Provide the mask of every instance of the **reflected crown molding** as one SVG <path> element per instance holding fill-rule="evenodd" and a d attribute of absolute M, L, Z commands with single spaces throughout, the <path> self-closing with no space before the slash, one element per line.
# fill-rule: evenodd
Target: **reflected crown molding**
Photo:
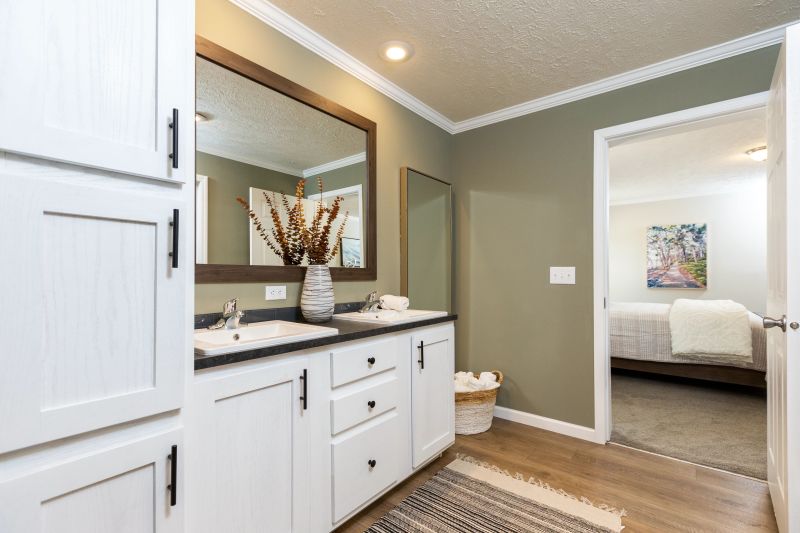
<path fill-rule="evenodd" d="M 301 174 L 305 178 L 311 177 L 315 175 L 320 174 L 355 164 L 357 163 L 366 161 L 366 152 L 362 152 L 337 160 L 303 170 Z"/>
<path fill-rule="evenodd" d="M 203 148 L 197 148 L 197 151 L 211 155 L 266 169 L 298 177 L 303 177 L 303 171 L 298 169 L 277 164 L 269 161 L 252 159 L 243 157 L 220 150 Z"/>
<path fill-rule="evenodd" d="M 783 42 L 785 29 L 796 21 L 741 37 L 733 40 L 593 82 L 457 122 L 451 120 L 389 80 L 266 0 L 229 0 L 229 1 L 318 55 L 437 126 L 450 133 L 455 134 L 533 113 L 685 70 Z"/>

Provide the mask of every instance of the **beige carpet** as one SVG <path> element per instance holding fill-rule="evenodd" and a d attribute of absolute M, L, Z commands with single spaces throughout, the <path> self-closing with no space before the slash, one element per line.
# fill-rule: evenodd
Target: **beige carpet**
<path fill-rule="evenodd" d="M 612 377 L 612 413 L 613 421 L 612 442 L 766 480 L 766 399 L 763 392 L 727 387 L 709 386 L 687 382 L 671 381 L 615 373 Z"/>

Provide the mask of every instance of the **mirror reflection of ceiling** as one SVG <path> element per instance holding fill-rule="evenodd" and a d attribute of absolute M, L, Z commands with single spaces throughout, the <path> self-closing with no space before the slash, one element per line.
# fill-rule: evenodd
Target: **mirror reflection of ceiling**
<path fill-rule="evenodd" d="M 730 192 L 753 186 L 766 181 L 766 163 L 753 161 L 745 152 L 750 149 L 766 145 L 766 111 L 759 109 L 632 136 L 616 143 L 610 149 L 610 203 L 614 205 L 709 195 Z"/>
<path fill-rule="evenodd" d="M 493 0 L 374 0 L 358 1 L 324 0 L 270 0 L 272 4 L 449 119 L 456 122 L 563 91 L 800 19 L 800 3 L 796 0 L 705 0 L 692 2 L 669 0 Z M 390 40 L 403 40 L 414 46 L 415 54 L 407 63 L 391 64 L 379 58 L 379 45 Z"/>
<path fill-rule="evenodd" d="M 359 129 L 199 57 L 196 60 L 196 110 L 209 119 L 196 124 L 196 149 L 202 152 L 297 176 L 323 165 L 343 160 L 353 163 L 365 160 L 366 133 Z"/>

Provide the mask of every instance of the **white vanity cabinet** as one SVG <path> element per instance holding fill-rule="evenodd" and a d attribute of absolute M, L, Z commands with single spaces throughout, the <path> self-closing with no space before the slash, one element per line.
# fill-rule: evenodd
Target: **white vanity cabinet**
<path fill-rule="evenodd" d="M 62 1 L 27 0 L 3 2 L 3 29 L 0 33 L 0 60 L 4 81 L 0 90 L 0 150 L 142 176 L 182 181 L 193 173 L 189 170 L 193 157 L 193 39 L 194 15 L 193 2 L 185 0 L 161 0 L 122 2 L 104 0 Z M 172 127 L 174 109 L 178 111 L 177 135 Z M 175 166 L 169 155 L 177 153 L 179 157 Z"/>
<path fill-rule="evenodd" d="M 304 533 L 308 531 L 309 500 L 308 484 L 320 476 L 308 473 L 310 414 L 308 400 L 314 399 L 308 386 L 310 358 L 306 355 L 291 355 L 262 360 L 242 367 L 206 371 L 198 375 L 192 396 L 191 434 L 192 444 L 191 457 L 188 461 L 192 515 L 189 529 L 194 533 L 218 533 L 224 531 L 251 533 L 268 531 Z"/>
<path fill-rule="evenodd" d="M 455 440 L 454 383 L 454 344 L 453 325 L 449 325 L 414 332 L 411 339 L 413 358 L 411 373 L 412 435 L 413 468 L 418 468 Z"/>

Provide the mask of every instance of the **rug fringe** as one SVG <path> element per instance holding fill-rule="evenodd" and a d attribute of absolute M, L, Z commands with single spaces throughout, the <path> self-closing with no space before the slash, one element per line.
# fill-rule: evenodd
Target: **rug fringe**
<path fill-rule="evenodd" d="M 534 477 L 529 477 L 526 479 L 524 475 L 518 472 L 512 475 L 509 471 L 487 462 L 462 453 L 457 453 L 457 459 L 507 476 L 531 484 L 560 495 L 613 514 L 619 517 L 624 517 L 628 515 L 624 508 L 620 509 L 604 504 L 595 504 L 587 498 L 583 497 L 577 497 L 561 489 L 557 489 L 552 487 L 547 483 Z"/>

